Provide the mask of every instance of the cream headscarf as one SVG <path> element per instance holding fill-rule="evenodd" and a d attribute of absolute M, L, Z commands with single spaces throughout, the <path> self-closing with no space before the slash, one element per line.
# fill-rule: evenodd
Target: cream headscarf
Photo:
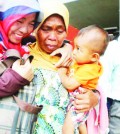
<path fill-rule="evenodd" d="M 38 0 L 40 4 L 40 11 L 42 11 L 42 12 L 39 17 L 40 20 L 41 18 L 41 23 L 40 23 L 35 31 L 37 32 L 38 30 L 46 19 L 53 14 L 58 14 L 62 16 L 66 27 L 66 32 L 68 30 L 69 20 L 69 14 L 68 10 L 65 5 L 60 2 L 61 1 L 55 0 Z"/>
<path fill-rule="evenodd" d="M 68 9 L 65 7 L 66 6 L 57 0 L 39 0 L 40 4 L 40 9 L 42 13 L 41 13 L 39 18 L 41 18 L 41 23 L 40 23 L 35 31 L 36 40 L 38 38 L 37 35 L 37 33 L 39 29 L 43 23 L 47 18 L 53 14 L 58 14 L 63 17 L 64 23 L 65 23 L 66 31 L 67 33 L 69 22 L 69 14 Z M 53 57 L 52 57 L 48 54 L 41 50 L 39 46 L 41 45 L 39 44 L 38 43 L 38 39 L 34 44 L 30 45 L 30 51 L 31 53 L 34 57 L 34 59 L 32 63 L 35 68 L 41 67 L 46 69 L 55 70 L 54 64 L 58 61 L 59 58 L 55 56 Z"/>

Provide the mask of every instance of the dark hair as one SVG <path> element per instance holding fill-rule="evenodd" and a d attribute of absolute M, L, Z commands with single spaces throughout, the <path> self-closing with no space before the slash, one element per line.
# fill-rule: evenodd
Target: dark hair
<path fill-rule="evenodd" d="M 37 12 L 36 15 L 35 20 L 34 29 L 38 27 L 37 26 L 41 23 L 37 21 L 39 20 L 38 19 L 40 12 Z"/>

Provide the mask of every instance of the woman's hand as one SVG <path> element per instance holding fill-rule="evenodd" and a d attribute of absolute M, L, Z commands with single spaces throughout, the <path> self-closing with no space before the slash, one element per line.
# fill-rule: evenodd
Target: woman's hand
<path fill-rule="evenodd" d="M 67 74 L 68 68 L 62 67 L 60 68 L 58 68 L 58 73 L 61 74 Z"/>
<path fill-rule="evenodd" d="M 96 93 L 92 92 L 94 91 L 88 90 L 87 89 L 83 91 L 83 94 L 78 94 L 75 96 L 74 105 L 77 113 L 82 112 L 89 111 L 89 110 L 97 105 L 99 101 L 100 95 L 98 92 L 94 92 Z"/>
<path fill-rule="evenodd" d="M 26 61 L 24 65 L 20 65 L 20 59 L 19 59 L 13 63 L 12 69 L 16 72 L 21 76 L 29 81 L 31 81 L 33 79 L 34 75 L 32 68 L 32 64 L 31 66 L 29 59 Z"/>
<path fill-rule="evenodd" d="M 65 46 L 56 50 L 52 53 L 51 52 L 51 56 L 58 55 L 56 54 L 61 54 L 62 56 L 60 60 L 54 65 L 57 67 L 67 67 L 71 64 L 72 60 L 72 45 L 71 45 L 68 43 L 67 43 L 64 45 Z"/>

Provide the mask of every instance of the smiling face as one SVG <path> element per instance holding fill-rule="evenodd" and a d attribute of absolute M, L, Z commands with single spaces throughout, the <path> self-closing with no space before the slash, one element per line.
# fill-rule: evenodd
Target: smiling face
<path fill-rule="evenodd" d="M 52 15 L 48 18 L 47 18 L 38 31 L 37 36 L 38 34 L 38 38 L 39 44 L 41 48 L 42 49 L 46 52 L 48 53 L 52 53 L 55 50 L 61 47 L 64 39 L 66 38 L 67 34 L 64 22 L 62 18 L 63 17 L 61 17 L 58 15 Z"/>
<path fill-rule="evenodd" d="M 12 26 L 10 28 L 8 32 L 8 35 L 9 41 L 13 43 L 14 44 L 16 44 L 21 43 L 22 39 L 27 36 L 33 31 L 35 22 L 36 14 L 37 13 L 31 13 L 33 14 L 29 14 L 18 20 L 14 22 Z"/>

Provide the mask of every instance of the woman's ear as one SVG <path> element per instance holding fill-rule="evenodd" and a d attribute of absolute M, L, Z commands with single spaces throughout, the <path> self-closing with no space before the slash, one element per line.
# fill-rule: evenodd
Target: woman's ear
<path fill-rule="evenodd" d="M 99 60 L 100 56 L 98 53 L 93 53 L 92 56 L 91 61 L 93 62 L 97 62 Z"/>

